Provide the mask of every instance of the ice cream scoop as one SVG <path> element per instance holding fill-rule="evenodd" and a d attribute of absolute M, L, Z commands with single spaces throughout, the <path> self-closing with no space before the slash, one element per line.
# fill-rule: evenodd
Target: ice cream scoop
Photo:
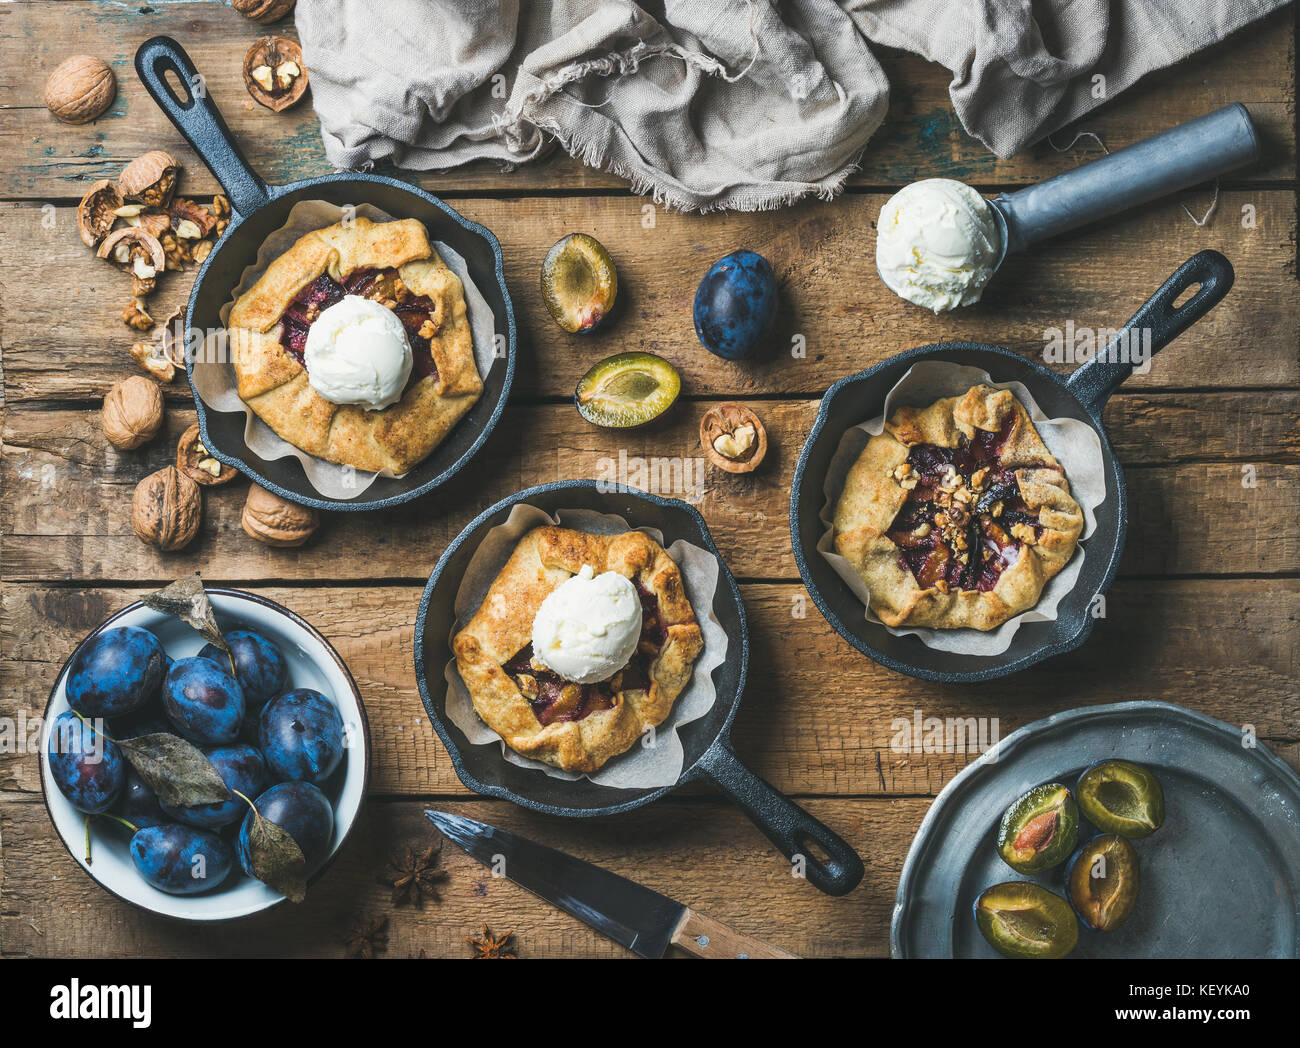
<path fill-rule="evenodd" d="M 1007 255 L 1070 230 L 1208 180 L 1258 159 L 1261 145 L 1245 105 L 1235 103 L 1026 189 L 986 200 L 965 184 L 944 179 L 927 179 L 905 187 L 885 204 L 878 221 L 877 266 L 885 283 L 903 297 L 938 312 L 974 302 Z M 983 214 L 973 200 L 982 200 Z"/>
<path fill-rule="evenodd" d="M 325 399 L 335 404 L 360 406 L 370 411 L 381 410 L 401 399 L 413 366 L 413 358 L 403 325 L 394 312 L 377 302 L 354 295 L 348 295 L 321 312 L 308 331 L 304 352 L 304 361 L 311 386 Z"/>
<path fill-rule="evenodd" d="M 593 683 L 607 679 L 624 667 L 637 648 L 642 626 L 642 609 L 638 593 L 630 580 L 614 572 L 595 573 L 591 565 L 584 565 L 579 573 L 564 581 L 543 600 L 533 620 L 532 639 L 534 657 L 552 671 L 567 680 L 579 683 Z"/>

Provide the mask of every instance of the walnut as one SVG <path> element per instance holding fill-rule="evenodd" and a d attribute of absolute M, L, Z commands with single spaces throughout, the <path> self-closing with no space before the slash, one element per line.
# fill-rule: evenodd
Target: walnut
<path fill-rule="evenodd" d="M 124 199 L 130 202 L 137 202 L 156 208 L 165 208 L 170 201 L 181 169 L 179 163 L 166 152 L 155 150 L 146 153 L 132 161 L 123 169 L 118 181 L 118 188 Z"/>
<path fill-rule="evenodd" d="M 282 37 L 266 36 L 255 42 L 246 54 L 243 73 L 247 90 L 254 100 L 275 112 L 281 112 L 291 107 L 301 100 L 309 83 L 300 48 L 295 42 Z"/>
<path fill-rule="evenodd" d="M 319 527 L 319 516 L 315 510 L 284 500 L 256 484 L 251 484 L 241 519 L 243 530 L 251 537 L 269 546 L 278 547 L 294 547 L 303 545 Z"/>
<path fill-rule="evenodd" d="M 163 551 L 176 551 L 184 548 L 196 538 L 201 518 L 202 502 L 200 489 L 195 482 L 172 466 L 167 466 L 142 480 L 136 487 L 132 503 L 132 527 L 142 541 Z"/>
<path fill-rule="evenodd" d="M 145 305 L 142 299 L 135 296 L 122 311 L 121 318 L 126 325 L 138 331 L 149 331 L 155 326 L 155 322 L 145 309 Z"/>
<path fill-rule="evenodd" d="M 100 59 L 89 55 L 78 55 L 67 59 L 56 68 L 47 80 L 44 97 L 45 105 L 56 118 L 68 124 L 83 124 L 94 120 L 103 114 L 113 102 L 117 91 L 116 77 L 109 65 Z"/>
<path fill-rule="evenodd" d="M 169 383 L 175 379 L 175 365 L 166 356 L 160 341 L 134 343 L 129 351 L 138 364 L 160 382 Z"/>
<path fill-rule="evenodd" d="M 237 476 L 237 471 L 232 467 L 221 462 L 211 455 L 201 442 L 200 426 L 193 424 L 187 429 L 178 442 L 176 467 L 183 473 L 202 486 L 214 486 L 226 484 Z"/>
<path fill-rule="evenodd" d="M 123 207 L 123 200 L 112 182 L 105 180 L 94 183 L 83 197 L 78 207 L 78 229 L 83 242 L 93 249 L 111 231 L 119 216 L 117 211 Z"/>
<path fill-rule="evenodd" d="M 142 298 L 155 290 L 157 274 L 166 267 L 166 255 L 159 240 L 143 228 L 127 227 L 112 233 L 104 239 L 97 251 L 98 257 L 109 260 L 132 275 L 132 293 L 137 298 Z"/>
<path fill-rule="evenodd" d="M 116 447 L 123 450 L 133 450 L 152 440 L 161 427 L 164 419 L 164 404 L 160 386 L 142 376 L 132 376 L 115 384 L 104 398 L 101 414 L 102 429 L 107 439 Z"/>
<path fill-rule="evenodd" d="M 754 471 L 763 460 L 767 449 L 766 429 L 753 411 L 741 404 L 728 402 L 709 408 L 701 420 L 699 432 L 701 444 L 712 463 L 727 472 L 738 474 Z"/>
<path fill-rule="evenodd" d="M 168 208 L 172 226 L 177 235 L 185 239 L 199 239 L 209 236 L 214 230 L 218 221 L 215 214 L 191 199 L 180 197 L 175 197 Z"/>
<path fill-rule="evenodd" d="M 296 0 L 231 0 L 231 6 L 247 18 L 261 24 L 265 24 L 276 21 L 284 17 L 293 10 Z"/>

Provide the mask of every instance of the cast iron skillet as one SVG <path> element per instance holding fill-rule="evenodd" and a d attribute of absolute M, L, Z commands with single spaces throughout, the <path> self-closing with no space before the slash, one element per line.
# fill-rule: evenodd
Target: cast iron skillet
<path fill-rule="evenodd" d="M 487 229 L 463 217 L 438 198 L 393 178 L 357 173 L 332 174 L 280 186 L 269 186 L 251 169 L 210 96 L 193 88 L 202 81 L 187 53 L 172 39 L 161 35 L 144 42 L 134 56 L 137 73 L 152 97 L 221 182 L 235 215 L 198 273 L 186 313 L 186 331 L 207 331 L 221 328 L 219 313 L 267 236 L 283 225 L 292 206 L 303 200 L 320 199 L 342 206 L 370 203 L 397 218 L 416 218 L 426 226 L 431 238 L 451 244 L 465 259 L 471 275 L 493 312 L 498 332 L 506 334 L 505 357 L 497 360 L 486 378 L 482 397 L 431 455 L 400 478 L 379 477 L 355 500 L 324 499 L 307 479 L 299 462 L 291 456 L 271 461 L 251 453 L 244 440 L 245 414 L 208 411 L 198 396 L 194 396 L 203 444 L 217 457 L 283 498 L 325 510 L 362 511 L 381 509 L 413 499 L 440 486 L 468 463 L 490 435 L 507 401 L 515 366 L 516 327 L 498 240 Z M 170 72 L 187 96 L 182 98 L 163 77 Z M 192 374 L 192 354 L 187 353 L 187 374 Z"/>
<path fill-rule="evenodd" d="M 595 480 L 560 481 L 520 491 L 484 511 L 449 544 L 434 569 L 421 600 L 415 630 L 415 673 L 422 700 L 462 782 L 477 793 L 507 799 L 528 809 L 565 817 L 590 817 L 623 813 L 656 800 L 683 783 L 708 779 L 730 796 L 788 858 L 805 856 L 807 880 L 825 893 L 843 896 L 863 878 L 863 862 L 847 843 L 742 764 L 731 747 L 730 731 L 745 685 L 749 643 L 745 613 L 738 586 L 716 549 L 703 517 L 686 503 L 631 490 L 601 491 Z M 504 761 L 499 744 L 471 745 L 457 726 L 444 716 L 445 687 L 444 668 L 453 657 L 448 643 L 455 617 L 454 598 L 468 564 L 487 530 L 503 522 L 517 503 L 527 503 L 552 514 L 557 509 L 581 509 L 621 515 L 633 525 L 659 528 L 669 544 L 681 537 L 717 555 L 720 573 L 712 610 L 731 641 L 728 659 L 713 671 L 717 699 L 707 715 L 683 727 L 679 733 L 684 750 L 684 770 L 675 785 L 652 789 L 617 789 L 596 785 L 586 779 L 566 781 Z M 823 862 L 809 847 L 827 855 Z"/>
<path fill-rule="evenodd" d="M 1005 676 L 1082 645 L 1096 622 L 1089 606 L 1113 582 L 1120 560 L 1128 521 L 1125 478 L 1100 421 L 1108 398 L 1133 371 L 1132 363 L 1112 362 L 1102 353 L 1066 378 L 1002 347 L 962 342 L 948 342 L 912 349 L 834 384 L 822 400 L 818 416 L 798 461 L 791 494 L 791 524 L 794 555 L 804 582 L 823 616 L 850 644 L 879 663 L 912 676 L 943 682 L 977 682 Z M 1048 417 L 1071 417 L 1090 424 L 1100 439 L 1106 474 L 1106 501 L 1096 509 L 1096 529 L 1083 546 L 1086 556 L 1075 587 L 1059 605 L 1055 621 L 1023 624 L 1007 651 L 995 656 L 962 655 L 930 649 L 914 636 L 896 636 L 864 617 L 863 605 L 816 549 L 824 529 L 818 515 L 825 501 L 824 482 L 832 456 L 846 430 L 878 414 L 888 390 L 918 361 L 939 360 L 980 367 L 996 382 L 1017 381 L 1024 383 Z M 1121 331 L 1150 329 L 1152 354 L 1170 343 L 1223 299 L 1234 282 L 1232 265 L 1220 253 L 1206 249 L 1185 262 L 1138 311 Z M 1174 304 L 1185 291 L 1199 285 L 1194 295 L 1175 309 Z"/>

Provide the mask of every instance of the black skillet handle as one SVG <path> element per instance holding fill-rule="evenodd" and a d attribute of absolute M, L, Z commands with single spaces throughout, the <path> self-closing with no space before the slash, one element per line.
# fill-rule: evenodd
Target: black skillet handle
<path fill-rule="evenodd" d="M 796 805 L 742 763 L 728 746 L 719 740 L 708 750 L 699 762 L 698 769 L 732 798 L 790 861 L 801 860 L 807 880 L 824 893 L 834 896 L 845 895 L 858 885 L 864 874 L 863 862 L 850 845 L 823 824 Z M 829 859 L 824 863 L 810 853 L 809 844 L 816 845 Z"/>
<path fill-rule="evenodd" d="M 1137 312 L 1104 350 L 1070 376 L 1066 385 L 1098 421 L 1109 397 L 1133 372 L 1132 354 L 1125 348 L 1141 338 L 1144 330 L 1150 331 L 1150 354 L 1154 355 L 1202 318 L 1224 298 L 1234 283 L 1234 270 L 1228 260 L 1216 250 L 1203 250 L 1185 262 Z M 1173 303 L 1189 288 L 1199 284 L 1196 294 L 1175 310 Z"/>
<path fill-rule="evenodd" d="M 140 79 L 154 100 L 203 160 L 224 188 L 234 211 L 241 216 L 247 216 L 272 199 L 272 190 L 251 168 L 234 139 L 220 112 L 205 89 L 203 80 L 186 52 L 176 40 L 166 36 L 155 36 L 141 45 L 135 55 L 135 66 Z M 180 98 L 164 76 L 169 72 L 175 75 L 188 95 Z"/>

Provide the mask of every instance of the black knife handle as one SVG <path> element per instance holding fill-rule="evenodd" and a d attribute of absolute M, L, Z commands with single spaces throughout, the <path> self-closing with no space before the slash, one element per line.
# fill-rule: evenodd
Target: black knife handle
<path fill-rule="evenodd" d="M 791 801 L 740 761 L 730 747 L 719 741 L 708 750 L 697 765 L 698 770 L 733 799 L 808 881 L 820 890 L 832 896 L 845 895 L 858 885 L 864 874 L 863 862 L 847 842 Z"/>

